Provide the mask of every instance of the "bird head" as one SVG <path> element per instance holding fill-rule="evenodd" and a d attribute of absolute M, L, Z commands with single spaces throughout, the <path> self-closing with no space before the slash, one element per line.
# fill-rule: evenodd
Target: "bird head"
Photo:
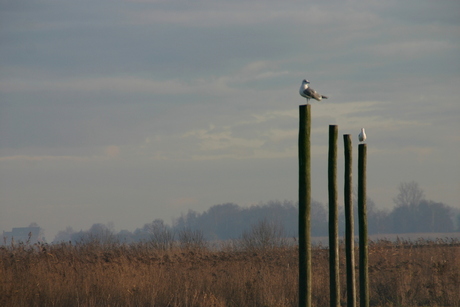
<path fill-rule="evenodd" d="M 306 84 L 310 84 L 310 82 L 308 80 L 304 79 L 302 83 Z"/>

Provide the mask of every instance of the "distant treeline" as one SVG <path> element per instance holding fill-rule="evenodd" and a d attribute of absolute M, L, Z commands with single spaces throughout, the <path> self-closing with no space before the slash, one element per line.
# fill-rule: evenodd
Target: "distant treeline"
<path fill-rule="evenodd" d="M 129 243 L 138 241 L 149 240 L 164 244 L 177 240 L 187 242 L 195 240 L 219 240 L 238 239 L 254 230 L 255 225 L 265 222 L 262 228 L 268 225 L 276 232 L 276 236 L 295 238 L 298 232 L 298 203 L 291 201 L 271 201 L 248 207 L 241 207 L 233 203 L 218 204 L 201 213 L 192 210 L 178 218 L 171 225 L 165 224 L 163 220 L 156 219 L 133 232 L 123 230 L 116 234 L 110 225 L 94 224 L 89 230 L 76 232 L 70 227 L 58 233 L 53 242 L 66 241 L 78 242 L 96 239 L 109 240 L 115 240 Z M 460 232 L 460 210 L 441 203 L 430 200 L 426 200 L 423 191 L 415 181 L 405 183 L 401 183 L 398 188 L 400 193 L 393 199 L 395 206 L 392 210 L 380 210 L 371 199 L 367 199 L 368 235 L 378 234 L 437 233 Z M 320 202 L 312 201 L 311 210 L 311 236 L 323 237 L 328 235 L 328 219 L 327 208 Z M 340 236 L 344 231 L 344 215 L 342 207 L 339 212 Z M 358 233 L 358 222 L 356 203 L 355 199 L 354 217 L 355 233 Z"/>
<path fill-rule="evenodd" d="M 78 242 L 96 239 L 106 241 L 114 240 L 127 243 L 152 240 L 166 244 L 177 239 L 182 235 L 188 236 L 193 235 L 206 240 L 224 240 L 241 238 L 243 234 L 262 221 L 268 221 L 285 237 L 296 237 L 298 229 L 298 203 L 290 201 L 272 201 L 267 203 L 249 207 L 243 207 L 230 203 L 216 205 L 201 213 L 191 210 L 174 221 L 172 225 L 167 225 L 162 219 L 157 219 L 132 232 L 125 230 L 115 233 L 110 227 L 103 224 L 95 224 L 87 231 L 74 232 L 72 228 L 59 232 L 53 242 L 66 241 Z M 416 204 L 409 204 L 397 205 L 392 211 L 378 210 L 372 201 L 368 199 L 368 220 L 369 234 L 412 233 L 421 233 L 434 232 L 439 233 L 460 231 L 460 214 L 450 207 L 441 203 L 423 200 Z M 327 213 L 326 207 L 319 202 L 313 201 L 312 206 L 311 228 L 312 236 L 328 236 Z M 340 215 L 341 232 L 343 236 L 344 224 L 343 211 Z M 355 208 L 355 226 L 357 234 L 357 208 Z"/>
<path fill-rule="evenodd" d="M 298 203 L 290 201 L 272 201 L 265 204 L 244 208 L 232 203 L 217 205 L 200 214 L 194 211 L 190 211 L 176 220 L 174 224 L 174 229 L 200 229 L 208 239 L 226 239 L 237 238 L 252 225 L 264 220 L 270 221 L 276 225 L 282 225 L 286 236 L 295 237 L 298 231 Z M 367 199 L 368 209 L 368 227 L 369 234 L 412 233 L 423 233 L 430 232 L 445 233 L 459 231 L 460 219 L 460 213 L 454 214 L 455 210 L 447 205 L 427 200 L 422 200 L 417 204 L 404 204 L 398 205 L 391 211 L 378 209 L 372 200 Z M 311 211 L 311 236 L 328 236 L 328 216 L 326 206 L 313 200 Z M 344 235 L 344 217 L 343 208 L 340 209 L 340 225 L 341 235 Z M 355 232 L 358 232 L 358 211 L 355 205 L 354 211 L 355 219 Z"/>

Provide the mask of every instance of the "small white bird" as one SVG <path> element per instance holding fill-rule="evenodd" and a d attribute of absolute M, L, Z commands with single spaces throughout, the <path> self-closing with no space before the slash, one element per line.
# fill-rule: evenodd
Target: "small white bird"
<path fill-rule="evenodd" d="M 362 142 L 364 142 L 366 140 L 367 136 L 366 137 L 365 129 L 363 128 L 361 128 L 361 131 L 358 136 L 359 137 L 359 141 Z"/>
<path fill-rule="evenodd" d="M 321 101 L 322 99 L 326 99 L 329 97 L 320 94 L 318 93 L 313 89 L 309 87 L 310 82 L 309 81 L 304 79 L 299 90 L 299 94 L 303 97 L 307 99 L 307 104 L 308 104 L 310 99 L 314 99 L 318 101 Z"/>

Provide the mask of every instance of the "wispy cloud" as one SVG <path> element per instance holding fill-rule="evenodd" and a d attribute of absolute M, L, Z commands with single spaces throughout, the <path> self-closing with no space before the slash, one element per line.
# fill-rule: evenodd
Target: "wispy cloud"
<path fill-rule="evenodd" d="M 14 155 L 3 154 L 3 156 L 0 156 L 0 162 L 67 162 L 79 162 L 84 163 L 91 162 L 99 162 L 107 160 L 112 160 L 118 158 L 120 155 L 121 150 L 119 146 L 112 145 L 102 148 L 102 154 L 97 154 L 87 155 L 89 154 L 70 155 L 52 154 L 53 150 L 43 150 L 49 152 L 46 154 Z"/>
<path fill-rule="evenodd" d="M 369 47 L 370 51 L 374 53 L 379 56 L 389 57 L 396 58 L 408 58 L 412 59 L 428 55 L 438 54 L 448 51 L 452 51 L 458 47 L 447 41 L 439 41 L 434 39 L 432 40 L 419 40 L 396 42 L 390 42 L 381 44 L 377 44 Z"/>
<path fill-rule="evenodd" d="M 206 91 L 210 89 L 215 89 L 219 83 L 217 82 L 211 87 L 202 80 L 197 80 L 187 83 L 177 79 L 163 80 L 159 80 L 129 76 L 121 76 L 119 77 L 78 78 L 56 79 L 48 79 L 44 80 L 40 79 L 12 79 L 3 81 L 0 86 L 0 91 L 7 93 L 13 92 L 42 91 L 64 92 L 67 91 L 92 92 L 100 92 L 111 91 L 129 93 L 137 93 L 141 92 L 145 93 L 164 94 L 188 94 Z"/>

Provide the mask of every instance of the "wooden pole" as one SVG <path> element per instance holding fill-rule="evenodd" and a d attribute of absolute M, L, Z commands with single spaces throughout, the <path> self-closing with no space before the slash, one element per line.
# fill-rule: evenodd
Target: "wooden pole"
<path fill-rule="evenodd" d="M 344 146 L 344 196 L 345 218 L 345 231 L 346 265 L 347 296 L 347 307 L 356 307 L 356 296 L 355 273 L 354 246 L 354 226 L 353 205 L 352 182 L 352 142 L 350 134 L 343 134 Z"/>
<path fill-rule="evenodd" d="M 366 196 L 366 178 L 367 148 L 366 144 L 359 144 L 358 171 L 358 206 L 359 228 L 359 258 L 360 280 L 360 307 L 369 307 L 369 297 L 368 274 L 368 234 L 367 219 Z"/>
<path fill-rule="evenodd" d="M 310 219 L 311 199 L 310 150 L 311 112 L 311 105 L 299 105 L 299 112 L 299 194 L 299 279 L 299 307 L 311 307 L 311 252 Z"/>
<path fill-rule="evenodd" d="M 330 307 L 340 307 L 339 255 L 338 228 L 338 207 L 337 172 L 337 149 L 338 125 L 329 125 L 329 142 L 328 165 L 328 183 L 329 205 L 329 251 L 330 273 Z"/>

